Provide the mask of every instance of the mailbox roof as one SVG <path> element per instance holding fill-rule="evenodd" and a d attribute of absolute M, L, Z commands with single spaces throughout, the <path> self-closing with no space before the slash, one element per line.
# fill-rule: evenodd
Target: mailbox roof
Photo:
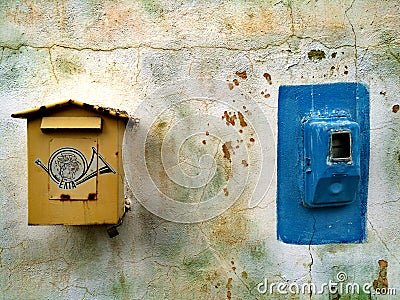
<path fill-rule="evenodd" d="M 112 108 L 106 107 L 102 107 L 97 105 L 93 105 L 81 102 L 74 100 L 65 100 L 65 101 L 54 103 L 47 105 L 12 114 L 11 116 L 15 118 L 21 118 L 34 119 L 43 116 L 45 112 L 55 111 L 67 106 L 75 106 L 79 107 L 105 115 L 109 116 L 123 119 L 127 121 L 130 118 L 127 112 Z"/>

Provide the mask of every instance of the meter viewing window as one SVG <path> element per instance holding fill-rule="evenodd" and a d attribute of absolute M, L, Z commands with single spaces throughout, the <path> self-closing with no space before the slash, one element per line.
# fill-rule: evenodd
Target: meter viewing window
<path fill-rule="evenodd" d="M 330 157 L 331 161 L 336 162 L 347 162 L 351 161 L 351 133 L 349 132 L 345 132 L 342 131 L 338 132 L 332 132 L 331 135 L 331 142 Z"/>

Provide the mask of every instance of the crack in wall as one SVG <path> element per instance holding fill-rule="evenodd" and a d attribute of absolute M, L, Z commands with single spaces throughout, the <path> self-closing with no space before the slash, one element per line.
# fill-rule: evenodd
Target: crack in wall
<path fill-rule="evenodd" d="M 355 79 L 357 82 L 358 78 L 358 62 L 357 37 L 354 27 L 353 23 L 351 21 L 349 15 L 348 17 L 348 13 L 352 8 L 355 2 L 355 0 L 353 0 L 349 7 L 345 10 L 345 15 L 351 27 L 354 37 L 354 53 L 355 57 L 354 57 L 355 75 Z"/>
<path fill-rule="evenodd" d="M 147 282 L 147 286 L 146 289 L 143 294 L 142 297 L 140 297 L 141 300 L 145 299 L 145 298 L 149 292 L 149 291 L 151 288 L 152 283 L 154 283 L 156 281 L 160 280 L 164 275 L 165 274 L 161 274 L 158 276 L 154 277 L 150 280 Z M 157 261 L 156 263 L 158 264 Z"/>
<path fill-rule="evenodd" d="M 309 273 L 310 283 L 314 282 L 313 281 L 312 272 L 312 267 L 314 262 L 314 258 L 312 254 L 311 245 L 315 234 L 316 228 L 316 219 L 314 215 L 312 215 L 313 217 L 313 230 L 308 247 L 308 249 L 310 257 L 310 261 L 308 273 Z M 311 288 L 310 290 L 309 299 L 312 299 L 313 292 Z"/>
<path fill-rule="evenodd" d="M 368 217 L 367 220 L 370 225 L 372 229 L 375 233 L 378 238 L 383 245 L 384 247 L 390 255 L 392 255 L 399 264 L 400 262 L 400 261 L 398 257 L 391 251 L 386 243 L 382 238 L 379 233 L 377 229 L 375 229 L 372 223 Z"/>
<path fill-rule="evenodd" d="M 13 159 L 19 160 L 23 160 L 24 162 L 25 158 L 17 157 L 13 156 L 9 156 L 7 157 L 2 157 L 1 156 L 0 161 L 5 161 Z"/>
<path fill-rule="evenodd" d="M 393 52 L 388 46 L 389 55 L 390 54 L 400 65 L 400 56 L 399 56 L 394 53 Z"/>
<path fill-rule="evenodd" d="M 354 34 L 354 45 L 341 44 L 340 46 L 332 47 L 315 38 L 304 36 L 298 36 L 293 33 L 289 35 L 280 43 L 272 44 L 268 44 L 262 47 L 255 47 L 245 48 L 222 46 L 214 45 L 216 46 L 204 46 L 200 45 L 188 46 L 183 46 L 175 48 L 158 47 L 147 44 L 142 44 L 135 46 L 124 46 L 109 48 L 77 47 L 69 46 L 58 44 L 54 44 L 50 46 L 34 46 L 26 44 L 22 44 L 17 47 L 13 47 L 5 45 L 0 45 L 2 48 L 2 52 L 0 60 L 0 64 L 2 63 L 4 55 L 6 49 L 17 51 L 24 47 L 48 51 L 51 71 L 58 85 L 59 83 L 59 78 L 56 72 L 56 68 L 53 62 L 52 51 L 56 47 L 68 50 L 78 51 L 111 52 L 121 50 L 126 50 L 137 49 L 137 55 L 136 66 L 138 71 L 136 75 L 134 84 L 137 85 L 140 74 L 140 55 L 142 47 L 154 50 L 171 51 L 175 51 L 177 52 L 185 50 L 206 49 L 224 49 L 228 51 L 239 51 L 249 53 L 252 51 L 261 51 L 273 47 L 280 47 L 286 44 L 287 46 L 289 39 L 296 38 L 300 40 L 306 40 L 308 39 L 321 45 L 327 49 L 336 49 L 336 50 L 349 47 L 354 48 L 355 54 L 354 60 L 355 70 L 355 81 L 358 77 L 358 49 L 365 49 L 365 54 L 367 50 L 377 47 L 382 47 L 381 44 L 365 47 L 359 47 L 357 44 L 357 36 L 353 25 L 350 20 L 347 13 L 352 7 L 355 1 L 355 0 L 352 3 L 345 13 Z M 400 63 L 400 58 L 397 56 L 389 49 L 389 53 Z M 288 70 L 299 63 L 299 62 L 287 67 Z M 252 66 L 252 62 L 250 56 L 248 58 Z M 291 2 L 287 5 L 291 8 Z M 386 43 L 389 47 L 391 43 Z"/>
<path fill-rule="evenodd" d="M 0 268 L 1 270 L 4 266 L 3 265 L 2 256 L 4 249 L 5 248 L 0 248 Z"/>
<path fill-rule="evenodd" d="M 259 299 L 253 292 L 254 288 L 250 287 L 242 278 L 239 274 L 238 275 L 236 271 L 237 270 L 233 271 L 236 277 L 241 283 L 248 291 L 250 295 L 254 296 L 254 299 L 258 300 Z"/>
<path fill-rule="evenodd" d="M 292 0 L 288 0 L 288 1 L 287 5 L 289 9 L 289 13 L 291 24 L 290 26 L 291 36 L 295 36 L 295 28 L 294 23 L 295 25 L 293 10 L 292 4 Z"/>
<path fill-rule="evenodd" d="M 52 48 L 48 48 L 49 59 L 52 72 L 53 75 L 58 85 L 59 83 L 59 79 L 57 75 L 56 74 L 55 67 L 53 63 L 51 51 L 52 51 Z"/>
<path fill-rule="evenodd" d="M 268 48 L 271 46 L 278 46 L 281 44 L 269 44 L 265 46 L 245 48 L 233 47 L 218 45 L 211 46 L 204 45 L 182 46 L 174 48 L 172 47 L 159 47 L 147 44 L 132 45 L 126 46 L 121 46 L 109 48 L 78 47 L 64 45 L 58 44 L 53 44 L 50 46 L 35 46 L 26 44 L 22 44 L 15 47 L 4 45 L 0 45 L 0 47 L 11 50 L 18 51 L 22 48 L 26 47 L 36 49 L 51 49 L 57 47 L 70 50 L 81 51 L 106 52 L 113 52 L 119 50 L 128 50 L 133 49 L 146 48 L 156 50 L 171 51 L 175 51 L 177 52 L 185 50 L 200 49 L 222 49 L 234 51 L 250 51 L 263 50 Z"/>
<path fill-rule="evenodd" d="M 140 53 L 140 48 L 137 49 L 136 65 L 136 69 L 137 71 L 134 82 L 134 85 L 137 85 L 138 84 L 138 80 L 141 72 L 141 70 L 139 66 L 140 66 L 140 57 L 141 51 Z"/>
<path fill-rule="evenodd" d="M 251 57 L 251 51 L 246 51 L 245 55 L 249 62 L 251 72 L 254 72 L 254 65 L 253 61 Z"/>
<path fill-rule="evenodd" d="M 364 59 L 369 50 L 369 47 L 366 47 L 364 50 L 363 48 L 364 52 L 359 61 L 359 65 L 362 65 L 364 61 Z"/>
<path fill-rule="evenodd" d="M 2 50 L 0 60 L 0 66 L 2 63 L 4 55 L 5 47 L 2 47 Z"/>
<path fill-rule="evenodd" d="M 382 125 L 372 128 L 370 128 L 370 132 L 379 131 L 390 130 L 394 132 L 394 133 L 398 133 L 400 130 L 400 129 L 393 127 L 390 126 L 399 126 L 392 123 L 393 122 L 387 121 L 389 122 L 385 123 Z"/>
<path fill-rule="evenodd" d="M 0 45 L 1 48 L 10 50 L 17 51 L 25 47 L 35 49 L 43 50 L 56 48 L 56 47 L 69 50 L 80 51 L 107 52 L 112 52 L 120 50 L 125 50 L 145 48 L 154 50 L 171 51 L 179 52 L 184 50 L 209 49 L 219 49 L 231 51 L 240 51 L 244 52 L 249 51 L 255 51 L 266 50 L 272 47 L 279 47 L 288 44 L 289 39 L 295 38 L 302 40 L 309 40 L 312 42 L 318 43 L 327 49 L 339 49 L 347 47 L 354 48 L 357 53 L 359 49 L 371 49 L 379 47 L 382 47 L 383 44 L 388 45 L 399 45 L 399 43 L 395 41 L 388 43 L 382 43 L 366 46 L 361 46 L 357 45 L 357 38 L 353 24 L 351 22 L 349 16 L 348 19 L 352 29 L 355 40 L 355 44 L 343 44 L 335 46 L 328 45 L 319 39 L 309 36 L 300 36 L 295 34 L 291 34 L 287 36 L 281 41 L 277 43 L 265 44 L 264 46 L 250 47 L 233 47 L 221 45 L 185 45 L 178 47 L 164 47 L 151 45 L 146 43 L 146 44 L 131 45 L 106 48 L 83 47 L 69 46 L 55 43 L 51 45 L 36 46 L 27 44 L 21 44 L 16 47 L 14 47 L 7 45 Z M 346 10 L 346 15 L 347 17 L 347 12 L 351 7 Z"/>
<path fill-rule="evenodd" d="M 384 201 L 383 204 L 396 203 L 400 201 L 400 198 L 396 200 L 386 201 Z"/>
<path fill-rule="evenodd" d="M 79 289 L 83 289 L 85 291 L 81 299 L 85 299 L 88 294 L 93 297 L 97 296 L 96 295 L 94 292 L 90 291 L 88 287 L 84 286 L 76 285 L 68 285 L 62 288 L 57 287 L 57 286 L 52 283 L 51 283 L 58 291 L 63 292 L 72 288 Z"/>

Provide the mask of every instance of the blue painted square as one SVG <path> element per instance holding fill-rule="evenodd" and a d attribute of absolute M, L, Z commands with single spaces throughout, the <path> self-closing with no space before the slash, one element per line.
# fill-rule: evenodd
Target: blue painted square
<path fill-rule="evenodd" d="M 369 148 L 369 92 L 366 85 L 359 83 L 336 83 L 332 84 L 291 86 L 281 86 L 279 90 L 278 117 L 278 175 L 277 198 L 277 229 L 278 239 L 286 243 L 299 244 L 317 244 L 363 242 L 367 238 L 365 229 L 368 188 Z"/>

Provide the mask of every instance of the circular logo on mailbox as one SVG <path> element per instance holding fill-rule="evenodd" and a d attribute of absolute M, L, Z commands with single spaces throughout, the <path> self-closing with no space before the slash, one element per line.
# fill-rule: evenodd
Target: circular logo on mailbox
<path fill-rule="evenodd" d="M 76 182 L 80 179 L 86 174 L 87 168 L 87 161 L 85 157 L 79 150 L 73 148 L 65 147 L 57 150 L 52 154 L 49 160 L 49 174 L 51 178 L 54 182 L 58 183 L 60 188 L 65 189 L 70 189 L 76 187 Z"/>

